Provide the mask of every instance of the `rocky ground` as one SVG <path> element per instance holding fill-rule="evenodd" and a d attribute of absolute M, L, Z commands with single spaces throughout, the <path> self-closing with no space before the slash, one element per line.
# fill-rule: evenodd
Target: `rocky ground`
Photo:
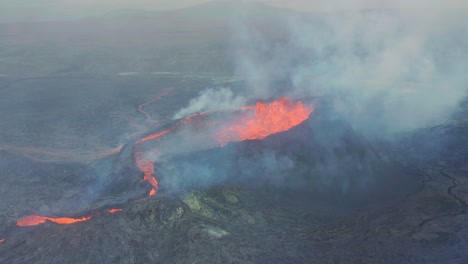
<path fill-rule="evenodd" d="M 0 244 L 0 259 L 2 263 L 314 263 L 466 263 L 468 259 L 466 248 L 468 241 L 467 201 L 468 197 L 468 167 L 465 142 L 460 141 L 457 149 L 453 149 L 428 162 L 422 163 L 419 172 L 424 175 L 424 181 L 419 189 L 393 204 L 384 207 L 354 210 L 350 212 L 337 213 L 329 208 L 290 206 L 295 200 L 275 199 L 270 191 L 218 186 L 205 190 L 196 190 L 180 196 L 162 195 L 128 204 L 121 213 L 99 215 L 88 222 L 67 226 L 62 226 L 50 223 L 40 226 L 10 231 L 13 235 L 4 243 Z M 468 125 L 448 126 L 445 133 L 454 137 L 468 134 Z"/>
<path fill-rule="evenodd" d="M 6 241 L 0 243 L 0 263 L 468 263 L 468 218 L 467 214 L 468 188 L 468 125 L 466 121 L 467 111 L 461 111 L 454 121 L 435 127 L 423 129 L 403 136 L 396 146 L 378 146 L 388 157 L 412 169 L 407 176 L 422 179 L 418 187 L 403 197 L 397 196 L 390 202 L 369 206 L 346 208 L 324 205 L 298 193 L 293 194 L 273 188 L 263 188 L 254 186 L 220 184 L 216 186 L 193 189 L 182 194 L 170 194 L 162 192 L 154 197 L 122 203 L 123 211 L 112 214 L 104 212 L 85 222 L 68 225 L 58 225 L 50 222 L 34 227 L 16 227 L 12 221 L 16 217 L 3 215 L 0 238 L 7 237 Z M 402 175 L 395 175 L 396 180 Z"/>

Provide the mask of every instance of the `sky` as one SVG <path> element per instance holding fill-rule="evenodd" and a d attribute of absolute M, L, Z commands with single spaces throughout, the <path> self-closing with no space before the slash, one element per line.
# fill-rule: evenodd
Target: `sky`
<path fill-rule="evenodd" d="M 175 9 L 205 2 L 207 0 L 0 0 L 0 21 L 13 21 L 46 20 L 63 19 L 98 15 L 120 9 L 133 9 L 162 10 Z M 264 2 L 281 7 L 294 9 L 304 11 L 316 11 L 343 10 L 370 8 L 399 8 L 403 9 L 422 8 L 468 8 L 468 1 L 464 0 L 359 0 L 292 0 L 261 0 Z"/>

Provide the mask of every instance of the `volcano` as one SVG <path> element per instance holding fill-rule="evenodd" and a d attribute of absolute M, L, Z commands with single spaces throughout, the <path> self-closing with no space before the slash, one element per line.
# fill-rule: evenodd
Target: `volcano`
<path fill-rule="evenodd" d="M 404 9 L 358 9 L 369 5 L 348 4 L 349 10 L 341 13 L 343 6 L 327 5 L 324 12 L 309 12 L 287 1 L 222 1 L 166 11 L 149 11 L 145 7 L 162 7 L 156 2 L 131 3 L 145 10 L 110 10 L 126 4 L 119 0 L 105 5 L 93 1 L 65 1 L 53 11 L 38 3 L 12 2 L 0 10 L 0 149 L 0 263 L 181 263 L 468 263 L 468 103 L 457 105 L 466 96 L 468 49 L 466 14 L 438 6 Z M 65 5 L 71 13 L 86 11 L 82 19 L 63 14 Z M 101 16 L 98 9 L 111 11 Z"/>
<path fill-rule="evenodd" d="M 289 130 L 293 127 L 298 125 L 308 118 L 313 111 L 312 106 L 304 106 L 301 101 L 293 103 L 290 99 L 284 98 L 278 100 L 267 104 L 260 102 L 253 106 L 247 106 L 232 112 L 214 113 L 198 113 L 180 120 L 170 128 L 154 134 L 149 135 L 135 142 L 134 149 L 135 161 L 138 167 L 144 174 L 144 180 L 149 182 L 152 187 L 150 194 L 151 196 L 155 194 L 159 187 L 158 183 L 154 175 L 155 173 L 154 162 L 159 159 L 164 155 L 173 155 L 179 153 L 184 153 L 216 148 L 217 147 L 223 147 L 230 142 L 236 142 L 250 140 L 261 140 L 270 135 Z"/>
<path fill-rule="evenodd" d="M 203 148 L 199 148 L 200 138 L 196 136 L 195 148 L 185 148 L 182 152 L 180 147 L 191 143 L 183 140 L 198 135 L 193 129 L 167 134 L 165 140 L 159 144 L 165 155 L 159 155 L 155 162 L 161 182 L 161 190 L 171 193 L 177 193 L 195 188 L 204 188 L 217 184 L 227 184 L 235 186 L 248 186 L 252 188 L 267 188 L 279 195 L 297 195 L 299 200 L 310 202 L 325 203 L 351 208 L 373 206 L 388 202 L 393 202 L 417 189 L 422 179 L 413 176 L 415 171 L 388 157 L 343 119 L 339 118 L 325 103 L 315 102 L 314 112 L 305 119 L 288 129 L 257 138 L 248 136 L 249 131 L 240 124 L 230 125 L 214 132 L 220 145 Z M 221 119 L 226 120 L 224 112 L 221 118 L 217 115 L 205 116 L 198 126 Z M 242 133 L 229 135 L 230 132 L 239 128 Z M 262 135 L 263 130 L 252 129 Z M 225 140 L 237 136 L 237 140 Z"/>
<path fill-rule="evenodd" d="M 331 226 L 351 239 L 364 243 L 363 229 L 373 231 L 367 222 L 371 213 L 338 215 L 319 212 L 318 206 L 355 212 L 364 208 L 373 212 L 400 201 L 420 188 L 420 179 L 415 171 L 390 158 L 381 148 L 353 129 L 352 125 L 341 119 L 326 103 L 319 100 L 295 101 L 286 98 L 227 111 L 197 113 L 171 123 L 160 129 L 124 146 L 118 154 L 114 154 L 111 172 L 116 181 L 105 196 L 125 190 L 130 193 L 139 190 L 133 197 L 134 202 L 121 203 L 123 209 L 116 208 L 66 217 L 55 217 L 32 215 L 18 220 L 17 227 L 11 230 L 7 239 L 0 240 L 4 245 L 18 245 L 14 255 L 2 251 L 1 259 L 18 261 L 18 255 L 25 255 L 21 260 L 35 261 L 37 255 L 18 254 L 19 251 L 45 247 L 75 259 L 87 252 L 91 255 L 87 262 L 103 260 L 92 248 L 95 244 L 83 242 L 102 238 L 101 252 L 119 255 L 117 262 L 133 262 L 114 250 L 123 242 L 129 248 L 145 247 L 137 254 L 141 259 L 135 262 L 174 260 L 173 256 L 192 256 L 196 253 L 171 254 L 167 245 L 180 244 L 195 248 L 197 252 L 205 252 L 198 245 L 213 245 L 222 243 L 236 254 L 254 254 L 260 259 L 268 260 L 280 258 L 284 254 L 280 252 L 269 258 L 260 253 L 272 246 L 287 245 L 296 249 L 297 261 L 311 254 L 308 248 L 326 243 L 334 243 L 334 234 L 319 231 Z M 20 235 L 23 227 L 41 225 L 26 239 Z M 51 232 L 63 243 L 51 243 L 42 239 Z M 71 251 L 66 241 L 72 244 L 78 243 L 86 246 Z M 400 217 L 390 210 L 383 213 L 389 217 Z M 248 237 L 248 248 L 238 245 Z M 279 123 L 270 133 L 265 133 L 266 129 Z M 284 235 L 289 230 L 285 241 L 279 238 Z M 252 245 L 261 242 L 258 250 Z M 186 242 L 193 238 L 196 243 Z M 153 195 L 150 199 L 138 200 Z M 149 256 L 141 252 L 152 252 Z M 287 113 L 294 113 L 291 119 Z"/>
<path fill-rule="evenodd" d="M 256 139 L 261 140 L 268 136 L 279 132 L 286 131 L 306 120 L 313 111 L 312 106 L 305 106 L 299 101 L 295 103 L 286 98 L 282 98 L 277 101 L 266 104 L 260 102 L 253 106 L 247 106 L 230 113 L 216 113 L 216 118 L 206 113 L 198 113 L 178 121 L 168 129 L 144 137 L 132 144 L 134 148 L 127 147 L 119 147 L 120 154 L 114 163 L 111 173 L 119 189 L 124 183 L 126 187 L 131 186 L 132 179 L 122 181 L 118 179 L 131 174 L 138 175 L 129 171 L 135 171 L 136 166 L 143 174 L 143 180 L 149 183 L 151 187 L 149 195 L 154 196 L 159 188 L 154 162 L 162 156 L 168 154 L 192 152 L 212 148 L 216 146 L 223 147 L 226 143 Z M 42 224 L 48 221 L 63 225 L 67 225 L 90 220 L 94 216 L 92 215 L 77 217 L 54 217 L 35 215 L 26 216 L 17 221 L 16 226 L 33 226 Z M 111 213 L 120 212 L 121 208 L 107 209 Z M 131 160 L 134 160 L 134 165 L 124 166 Z M 128 157 L 129 153 L 133 153 L 133 159 Z M 120 157 L 128 158 L 125 162 Z M 193 138 L 198 140 L 194 145 Z M 139 112 L 144 112 L 140 107 Z M 115 191 L 111 187 L 110 192 Z M 127 197 L 135 197 L 134 194 Z"/>
<path fill-rule="evenodd" d="M 394 161 L 382 157 L 367 140 L 356 132 L 344 120 L 329 118 L 333 113 L 326 105 L 316 101 L 304 103 L 285 98 L 270 102 L 258 102 L 254 105 L 231 110 L 196 113 L 168 125 L 168 128 L 145 136 L 131 144 L 120 148 L 112 167 L 111 174 L 115 176 L 116 187 L 107 191 L 111 193 L 124 186 L 130 190 L 127 197 L 135 199 L 144 193 L 145 188 L 136 191 L 143 181 L 147 183 L 147 195 L 155 196 L 160 188 L 163 194 L 176 195 L 196 189 L 222 185 L 252 188 L 256 190 L 267 190 L 279 197 L 289 196 L 283 201 L 299 201 L 308 204 L 316 203 L 332 205 L 350 209 L 381 205 L 403 197 L 416 189 L 419 185 L 418 177 L 409 177 L 410 171 Z M 101 214 L 102 210 L 75 217 L 58 217 L 31 215 L 19 219 L 15 224 L 20 227 L 33 226 L 51 222 L 61 225 L 68 225 L 91 220 L 96 214 Z M 111 214 L 123 211 L 120 207 L 105 210 Z M 142 175 L 138 180 L 128 176 Z"/>
<path fill-rule="evenodd" d="M 261 188 L 269 188 L 279 195 L 300 195 L 299 200 L 312 201 L 319 203 L 329 203 L 346 207 L 365 207 L 394 201 L 417 189 L 421 180 L 413 170 L 390 158 L 364 137 L 357 132 L 344 119 L 340 119 L 326 103 L 309 101 L 305 103 L 284 98 L 270 102 L 259 102 L 255 105 L 224 111 L 196 113 L 166 126 L 160 131 L 146 135 L 134 143 L 123 148 L 116 163 L 117 169 L 113 169 L 115 177 L 121 179 L 119 186 L 123 185 L 132 190 L 138 190 L 142 180 L 147 183 L 146 192 L 151 196 L 155 195 L 160 188 L 163 193 L 180 194 L 195 188 L 205 188 L 220 184 Z M 126 179 L 122 179 L 122 175 L 134 175 Z"/>

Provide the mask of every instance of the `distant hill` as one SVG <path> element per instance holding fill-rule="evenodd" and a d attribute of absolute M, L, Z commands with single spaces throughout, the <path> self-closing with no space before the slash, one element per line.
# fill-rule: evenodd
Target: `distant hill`
<path fill-rule="evenodd" d="M 260 2 L 244 2 L 232 0 L 233 1 L 213 1 L 174 10 L 162 11 L 150 11 L 134 9 L 123 9 L 114 11 L 108 14 L 109 17 L 124 17 L 139 18 L 170 17 L 184 18 L 187 19 L 193 18 L 210 20 L 215 19 L 223 20 L 240 17 L 245 18 L 255 18 L 262 19 L 270 17 L 298 15 L 301 14 L 309 14 L 286 9 L 274 7 Z"/>
<path fill-rule="evenodd" d="M 0 74 L 11 76 L 30 76 L 73 73 L 102 74 L 125 72 L 173 72 L 230 74 L 234 72 L 235 54 L 233 41 L 240 32 L 247 29 L 259 33 L 271 43 L 286 41 L 289 33 L 286 22 L 292 19 L 314 19 L 323 15 L 298 12 L 253 2 L 225 1 L 214 1 L 198 5 L 169 11 L 149 11 L 133 9 L 118 10 L 101 16 L 78 20 L 11 23 L 0 23 Z"/>

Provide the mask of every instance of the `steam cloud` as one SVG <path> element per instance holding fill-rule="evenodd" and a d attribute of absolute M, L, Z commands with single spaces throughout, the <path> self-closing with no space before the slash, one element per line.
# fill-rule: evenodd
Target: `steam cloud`
<path fill-rule="evenodd" d="M 398 132 L 407 131 L 444 122 L 450 118 L 466 95 L 468 82 L 464 69 L 468 69 L 468 19 L 453 11 L 442 11 L 429 8 L 427 9 L 397 10 L 371 10 L 346 12 L 303 14 L 279 13 L 283 20 L 273 31 L 269 27 L 259 29 L 251 26 L 252 21 L 234 20 L 233 25 L 233 44 L 236 61 L 236 74 L 246 80 L 247 88 L 241 96 L 235 96 L 232 91 L 225 88 L 218 91 L 210 89 L 203 92 L 175 116 L 180 117 L 192 112 L 213 109 L 222 109 L 257 100 L 268 100 L 275 97 L 287 96 L 296 99 L 308 97 L 323 97 L 328 103 L 328 120 L 315 121 L 314 142 L 308 142 L 311 138 L 303 138 L 297 149 L 315 149 L 317 153 L 313 154 L 301 163 L 288 153 L 280 153 L 273 149 L 246 159 L 241 158 L 226 166 L 239 169 L 239 175 L 251 176 L 252 182 L 259 181 L 264 173 L 275 179 L 268 179 L 284 186 L 293 184 L 286 178 L 292 171 L 313 184 L 307 185 L 301 182 L 294 185 L 313 189 L 317 192 L 326 192 L 334 189 L 357 196 L 366 190 L 375 194 L 389 186 L 393 191 L 413 184 L 418 180 L 391 169 L 392 165 L 375 153 L 365 138 L 388 138 Z M 187 179 L 189 171 L 201 171 L 195 182 L 208 185 L 220 181 L 224 174 L 213 169 L 213 164 L 223 162 L 218 160 L 212 164 L 184 163 L 182 167 L 191 169 L 182 170 L 165 179 L 166 183 L 174 189 L 183 188 L 182 179 Z M 275 83 L 279 80 L 288 80 L 293 85 L 278 89 Z M 319 108 L 313 117 L 321 114 Z M 190 180 L 184 184 L 193 184 Z"/>
<path fill-rule="evenodd" d="M 234 95 L 233 91 L 226 87 L 221 87 L 217 89 L 213 88 L 209 88 L 200 92 L 198 97 L 190 100 L 189 105 L 178 112 L 174 115 L 174 119 L 179 119 L 194 113 L 206 111 L 221 110 L 230 109 L 241 106 L 245 105 L 245 98 L 238 95 Z"/>
<path fill-rule="evenodd" d="M 262 37 L 262 33 L 248 28 L 245 24 L 236 23 L 237 72 L 249 81 L 250 96 L 256 99 L 266 99 L 279 93 L 272 90 L 272 81 L 279 79 L 292 80 L 293 86 L 286 94 L 292 97 L 300 98 L 306 96 L 324 96 L 332 99 L 335 110 L 363 133 L 375 136 L 414 129 L 442 122 L 452 114 L 460 100 L 466 95 L 468 77 L 463 70 L 468 68 L 468 20 L 455 11 L 443 11 L 429 8 L 406 11 L 385 10 L 358 11 L 283 18 L 285 25 L 282 34 L 286 37 L 281 41 L 267 41 L 267 36 Z"/>

